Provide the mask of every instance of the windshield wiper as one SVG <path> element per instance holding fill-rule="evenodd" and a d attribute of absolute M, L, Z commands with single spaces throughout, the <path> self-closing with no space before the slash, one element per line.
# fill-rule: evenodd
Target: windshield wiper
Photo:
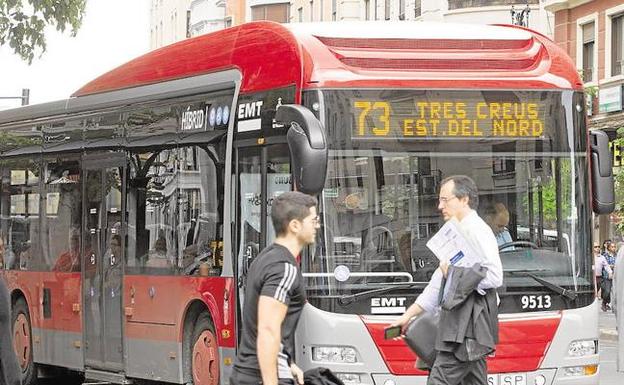
<path fill-rule="evenodd" d="M 357 299 L 374 295 L 381 294 L 392 291 L 398 288 L 400 289 L 418 286 L 426 286 L 427 282 L 407 282 L 401 283 L 390 284 L 382 288 L 372 289 L 349 295 L 344 295 L 338 298 L 339 304 L 344 306 L 350 304 Z M 503 272 L 515 275 L 523 275 L 528 276 L 552 291 L 571 300 L 575 300 L 577 297 L 577 293 L 572 290 L 566 289 L 541 278 L 533 274 L 535 272 L 548 271 L 548 269 L 510 269 Z"/>
<path fill-rule="evenodd" d="M 533 274 L 533 272 L 547 271 L 547 269 L 513 269 L 509 270 L 504 270 L 504 272 L 514 275 L 521 275 L 528 276 L 552 291 L 567 298 L 574 301 L 577 297 L 577 292 L 573 290 L 566 289 L 560 286 L 548 281 L 541 278 Z"/>
<path fill-rule="evenodd" d="M 338 299 L 339 304 L 344 306 L 349 304 L 353 302 L 353 301 L 362 297 L 389 292 L 398 288 L 408 288 L 416 286 L 426 286 L 427 282 L 407 282 L 403 283 L 388 284 L 388 286 L 376 289 L 372 289 L 357 293 L 349 295 L 344 295 L 339 298 Z"/>

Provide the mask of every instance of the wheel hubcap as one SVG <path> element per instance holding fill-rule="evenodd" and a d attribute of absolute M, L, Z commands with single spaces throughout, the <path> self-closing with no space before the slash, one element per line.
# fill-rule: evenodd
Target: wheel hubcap
<path fill-rule="evenodd" d="M 196 341 L 193 347 L 192 365 L 193 371 L 193 379 L 195 385 L 218 385 L 219 379 L 219 372 L 218 355 L 216 339 L 213 333 L 208 330 L 204 330 Z"/>
<path fill-rule="evenodd" d="M 14 324 L 14 348 L 20 365 L 23 370 L 27 368 L 29 362 L 31 345 L 31 338 L 29 324 L 25 314 L 21 313 L 17 317 Z"/>

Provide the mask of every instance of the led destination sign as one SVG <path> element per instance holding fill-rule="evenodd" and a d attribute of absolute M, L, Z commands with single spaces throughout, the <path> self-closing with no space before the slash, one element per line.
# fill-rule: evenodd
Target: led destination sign
<path fill-rule="evenodd" d="M 352 115 L 354 119 L 352 127 L 352 139 L 406 138 L 477 138 L 536 138 L 543 137 L 547 119 L 552 118 L 547 115 L 547 103 L 539 100 L 494 101 L 471 97 L 448 98 L 437 100 L 419 100 L 415 97 L 396 101 L 363 99 L 359 98 L 351 100 Z"/>

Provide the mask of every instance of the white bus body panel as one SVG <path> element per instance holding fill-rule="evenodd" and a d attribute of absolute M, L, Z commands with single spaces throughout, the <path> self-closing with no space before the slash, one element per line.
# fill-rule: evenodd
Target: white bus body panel
<path fill-rule="evenodd" d="M 595 375 L 589 376 L 580 376 L 576 377 L 564 376 L 562 368 L 567 367 L 590 365 L 599 365 L 599 350 L 595 355 L 579 357 L 568 357 L 568 347 L 571 342 L 579 340 L 599 340 L 598 316 L 599 306 L 598 300 L 591 305 L 583 308 L 565 310 L 561 312 L 562 316 L 561 321 L 550 346 L 541 365 L 542 368 L 558 368 L 556 376 L 553 385 L 574 385 L 578 384 L 591 385 L 599 385 L 600 369 Z"/>
<path fill-rule="evenodd" d="M 307 304 L 304 308 L 296 333 L 296 363 L 304 370 L 317 367 L 326 367 L 336 373 L 354 373 L 360 375 L 361 384 L 372 385 L 426 385 L 427 376 L 398 376 L 391 374 L 369 332 L 359 316 L 326 312 Z M 563 375 L 562 367 L 599 364 L 599 354 L 579 358 L 567 357 L 567 353 L 570 342 L 577 340 L 598 340 L 598 302 L 584 308 L 561 311 L 561 322 L 538 370 L 526 373 L 526 384 L 534 384 L 537 376 L 544 376 L 546 385 L 599 385 L 599 372 L 591 376 L 568 377 Z M 351 347 L 357 351 L 357 363 L 337 363 L 313 361 L 312 348 L 316 346 Z M 540 318 L 549 315 L 536 313 L 501 315 L 500 322 L 525 318 Z M 494 382 L 490 379 L 491 385 L 506 385 L 498 382 L 499 375 L 493 375 Z M 551 316 L 560 317 L 556 312 L 550 312 Z"/>

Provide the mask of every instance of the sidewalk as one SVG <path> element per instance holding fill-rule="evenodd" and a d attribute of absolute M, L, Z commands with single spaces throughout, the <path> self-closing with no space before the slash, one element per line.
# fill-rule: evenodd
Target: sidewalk
<path fill-rule="evenodd" d="M 600 334 L 599 339 L 605 341 L 617 341 L 617 337 L 618 335 L 616 329 L 616 322 L 614 313 L 610 311 L 604 312 L 599 309 L 599 326 Z"/>

